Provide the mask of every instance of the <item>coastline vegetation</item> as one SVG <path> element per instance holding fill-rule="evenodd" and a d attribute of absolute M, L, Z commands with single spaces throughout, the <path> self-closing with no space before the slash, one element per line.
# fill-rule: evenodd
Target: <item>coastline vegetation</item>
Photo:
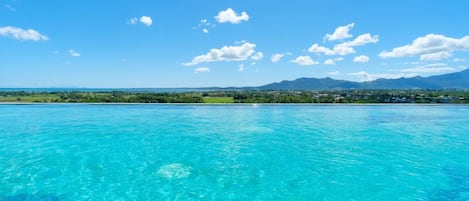
<path fill-rule="evenodd" d="M 89 92 L 84 91 L 30 92 L 26 91 L 4 92 L 0 92 L 0 102 L 48 103 L 421 103 L 428 104 L 432 103 L 469 104 L 469 91 L 447 90 L 330 90 L 328 91 L 215 91 L 193 92 L 139 92 L 117 91 Z"/>

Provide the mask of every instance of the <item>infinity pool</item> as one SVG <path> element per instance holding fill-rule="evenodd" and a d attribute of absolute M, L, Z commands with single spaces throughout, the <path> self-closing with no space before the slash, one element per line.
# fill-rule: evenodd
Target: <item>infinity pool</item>
<path fill-rule="evenodd" d="M 36 105 L 0 105 L 0 200 L 330 200 L 334 201 L 350 200 L 469 200 L 469 106 L 401 105 L 152 105 L 130 105 L 40 104 Z"/>

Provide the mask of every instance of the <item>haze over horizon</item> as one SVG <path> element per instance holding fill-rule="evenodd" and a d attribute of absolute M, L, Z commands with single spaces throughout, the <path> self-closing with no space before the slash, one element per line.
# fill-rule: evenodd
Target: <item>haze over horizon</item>
<path fill-rule="evenodd" d="M 339 80 L 368 81 L 380 78 L 392 78 L 437 75 L 461 71 L 468 68 L 469 44 L 469 27 L 463 26 L 469 17 L 465 9 L 469 4 L 464 2 L 427 1 L 423 2 L 394 1 L 390 2 L 364 1 L 359 2 L 341 1 L 314 2 L 303 0 L 270 3 L 246 1 L 152 1 L 78 1 L 74 2 L 56 1 L 0 0 L 0 87 L 76 87 L 99 88 L 153 88 L 255 86 L 303 77 L 323 78 L 328 77 Z"/>

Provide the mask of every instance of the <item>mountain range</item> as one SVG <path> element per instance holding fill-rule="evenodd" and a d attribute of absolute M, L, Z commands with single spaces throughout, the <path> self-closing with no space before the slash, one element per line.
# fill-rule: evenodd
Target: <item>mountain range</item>
<path fill-rule="evenodd" d="M 300 78 L 290 81 L 283 81 L 264 85 L 257 87 L 245 87 L 240 89 L 263 90 L 323 90 L 346 89 L 469 89 L 469 69 L 463 71 L 441 75 L 426 77 L 417 76 L 409 78 L 389 79 L 385 79 L 383 78 L 372 81 L 364 82 L 358 82 L 342 80 L 337 80 L 330 78 Z"/>
<path fill-rule="evenodd" d="M 0 88 L 0 92 L 22 91 L 37 92 L 70 91 L 84 91 L 88 92 L 107 91 L 121 91 L 144 92 L 179 92 L 200 91 L 204 91 L 208 90 L 212 91 L 223 90 L 339 90 L 362 89 L 448 89 L 469 90 L 469 69 L 458 72 L 428 77 L 417 76 L 409 78 L 387 79 L 382 78 L 373 81 L 363 82 L 358 82 L 343 80 L 338 80 L 330 78 L 300 78 L 290 81 L 287 80 L 268 84 L 260 86 L 248 87 L 216 87 L 190 88 Z"/>

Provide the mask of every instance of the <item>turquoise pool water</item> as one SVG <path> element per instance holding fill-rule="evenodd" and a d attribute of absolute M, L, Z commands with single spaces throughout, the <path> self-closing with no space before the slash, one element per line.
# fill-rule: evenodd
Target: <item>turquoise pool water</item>
<path fill-rule="evenodd" d="M 0 200 L 333 200 L 469 200 L 469 106 L 393 105 L 262 105 L 222 106 L 174 105 L 119 105 L 53 104 L 49 105 L 0 105 Z"/>

